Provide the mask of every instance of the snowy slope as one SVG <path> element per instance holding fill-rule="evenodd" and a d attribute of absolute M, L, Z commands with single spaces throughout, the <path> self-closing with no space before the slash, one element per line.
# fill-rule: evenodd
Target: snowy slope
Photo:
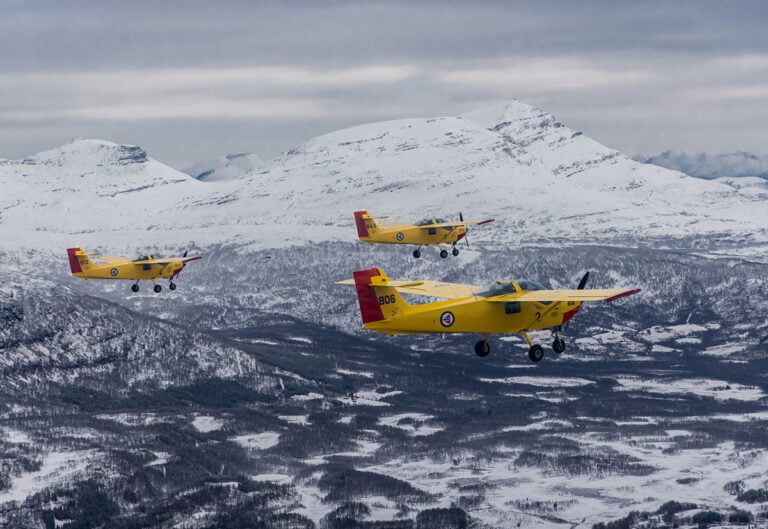
<path fill-rule="evenodd" d="M 679 246 L 727 243 L 768 241 L 768 214 L 762 194 L 726 183 L 705 181 L 650 165 L 639 164 L 562 125 L 551 115 L 516 101 L 454 117 L 406 119 L 358 126 L 317 137 L 239 177 L 200 181 L 151 159 L 140 148 L 95 141 L 81 141 L 19 161 L 0 162 L 0 232 L 3 247 L 42 248 L 72 244 L 121 248 L 204 246 L 221 242 L 260 248 L 301 245 L 309 241 L 354 240 L 354 228 L 346 218 L 357 208 L 410 221 L 428 214 L 454 219 L 461 210 L 467 218 L 494 217 L 499 221 L 472 234 L 472 238 L 509 245 L 531 240 L 618 243 L 662 241 Z"/>

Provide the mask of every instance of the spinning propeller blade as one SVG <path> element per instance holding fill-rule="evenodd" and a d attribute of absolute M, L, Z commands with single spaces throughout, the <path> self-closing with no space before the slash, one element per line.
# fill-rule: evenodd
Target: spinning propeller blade
<path fill-rule="evenodd" d="M 465 234 L 464 239 L 468 248 L 470 246 L 469 243 L 467 236 L 468 232 L 466 233 Z M 460 211 L 459 215 L 460 219 L 460 223 L 464 221 L 462 212 Z"/>
<path fill-rule="evenodd" d="M 590 273 L 586 272 L 579 282 L 577 288 L 577 290 L 581 290 L 585 288 L 586 284 L 588 281 Z M 572 320 L 569 320 L 565 325 L 564 330 L 567 330 Z"/>

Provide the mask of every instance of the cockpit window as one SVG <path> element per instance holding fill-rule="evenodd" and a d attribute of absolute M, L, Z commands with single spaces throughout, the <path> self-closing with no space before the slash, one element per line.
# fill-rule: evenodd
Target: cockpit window
<path fill-rule="evenodd" d="M 501 295 L 505 294 L 509 294 L 517 292 L 517 289 L 514 284 L 510 283 L 499 283 L 495 282 L 487 287 L 481 290 L 474 292 L 473 295 L 483 297 L 492 297 Z"/>
<path fill-rule="evenodd" d="M 419 221 L 418 221 L 413 225 L 418 226 L 426 226 L 434 224 L 440 224 L 445 223 L 447 222 L 443 219 L 436 218 L 434 219 L 423 219 Z"/>
<path fill-rule="evenodd" d="M 146 261 L 159 258 L 159 256 L 145 255 L 144 255 L 132 261 L 133 262 L 139 262 Z"/>
<path fill-rule="evenodd" d="M 521 289 L 529 291 L 540 290 L 547 290 L 547 288 L 536 282 L 527 280 L 522 280 L 517 282 Z"/>

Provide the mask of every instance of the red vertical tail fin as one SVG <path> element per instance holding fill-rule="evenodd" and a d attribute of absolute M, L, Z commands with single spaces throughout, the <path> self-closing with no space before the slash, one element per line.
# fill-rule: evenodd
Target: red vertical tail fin
<path fill-rule="evenodd" d="M 354 212 L 354 216 L 358 234 L 359 238 L 369 237 L 369 232 L 363 216 L 370 217 L 367 211 L 363 210 Z"/>
<path fill-rule="evenodd" d="M 76 247 L 67 249 L 67 250 L 71 272 L 72 274 L 81 273 L 83 272 L 81 265 L 78 258 L 78 253 L 82 253 L 82 248 Z"/>
<path fill-rule="evenodd" d="M 67 250 L 71 272 L 73 275 L 77 274 L 81 274 L 88 271 L 92 267 L 92 263 L 88 255 L 79 247 L 68 248 Z"/>
<path fill-rule="evenodd" d="M 371 278 L 380 276 L 382 272 L 376 267 L 367 270 L 355 271 L 353 275 L 362 318 L 364 324 L 377 321 L 383 320 L 384 318 L 376 293 L 371 284 Z"/>
<path fill-rule="evenodd" d="M 404 315 L 409 312 L 411 305 L 406 302 L 395 288 L 388 285 L 390 278 L 380 269 L 375 267 L 368 270 L 354 271 L 354 279 L 363 320 L 364 324 L 393 319 Z"/>

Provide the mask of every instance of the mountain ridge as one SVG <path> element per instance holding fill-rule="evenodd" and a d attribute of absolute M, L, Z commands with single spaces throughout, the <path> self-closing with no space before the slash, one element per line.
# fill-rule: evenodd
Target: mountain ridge
<path fill-rule="evenodd" d="M 728 242 L 768 243 L 768 219 L 760 194 L 723 182 L 708 182 L 653 166 L 640 164 L 570 128 L 545 111 L 514 101 L 452 117 L 412 118 L 360 125 L 318 136 L 235 177 L 202 181 L 152 159 L 139 147 L 85 139 L 18 161 L 0 161 L 0 231 L 6 248 L 43 248 L 73 244 L 88 246 L 107 244 L 126 251 L 148 245 L 161 248 L 229 244 L 259 248 L 278 248 L 320 241 L 353 240 L 354 232 L 346 217 L 359 208 L 406 221 L 418 216 L 492 216 L 498 219 L 493 230 L 478 230 L 473 239 L 487 243 L 510 244 L 551 240 L 608 244 L 640 244 L 670 241 L 681 247 L 717 246 Z"/>
<path fill-rule="evenodd" d="M 638 155 L 632 158 L 644 164 L 652 164 L 673 170 L 679 171 L 694 177 L 710 180 L 721 178 L 740 178 L 757 177 L 768 180 L 768 156 L 760 156 L 742 151 L 730 153 L 723 153 L 711 155 L 704 153 L 691 154 L 669 150 L 653 156 Z"/>

